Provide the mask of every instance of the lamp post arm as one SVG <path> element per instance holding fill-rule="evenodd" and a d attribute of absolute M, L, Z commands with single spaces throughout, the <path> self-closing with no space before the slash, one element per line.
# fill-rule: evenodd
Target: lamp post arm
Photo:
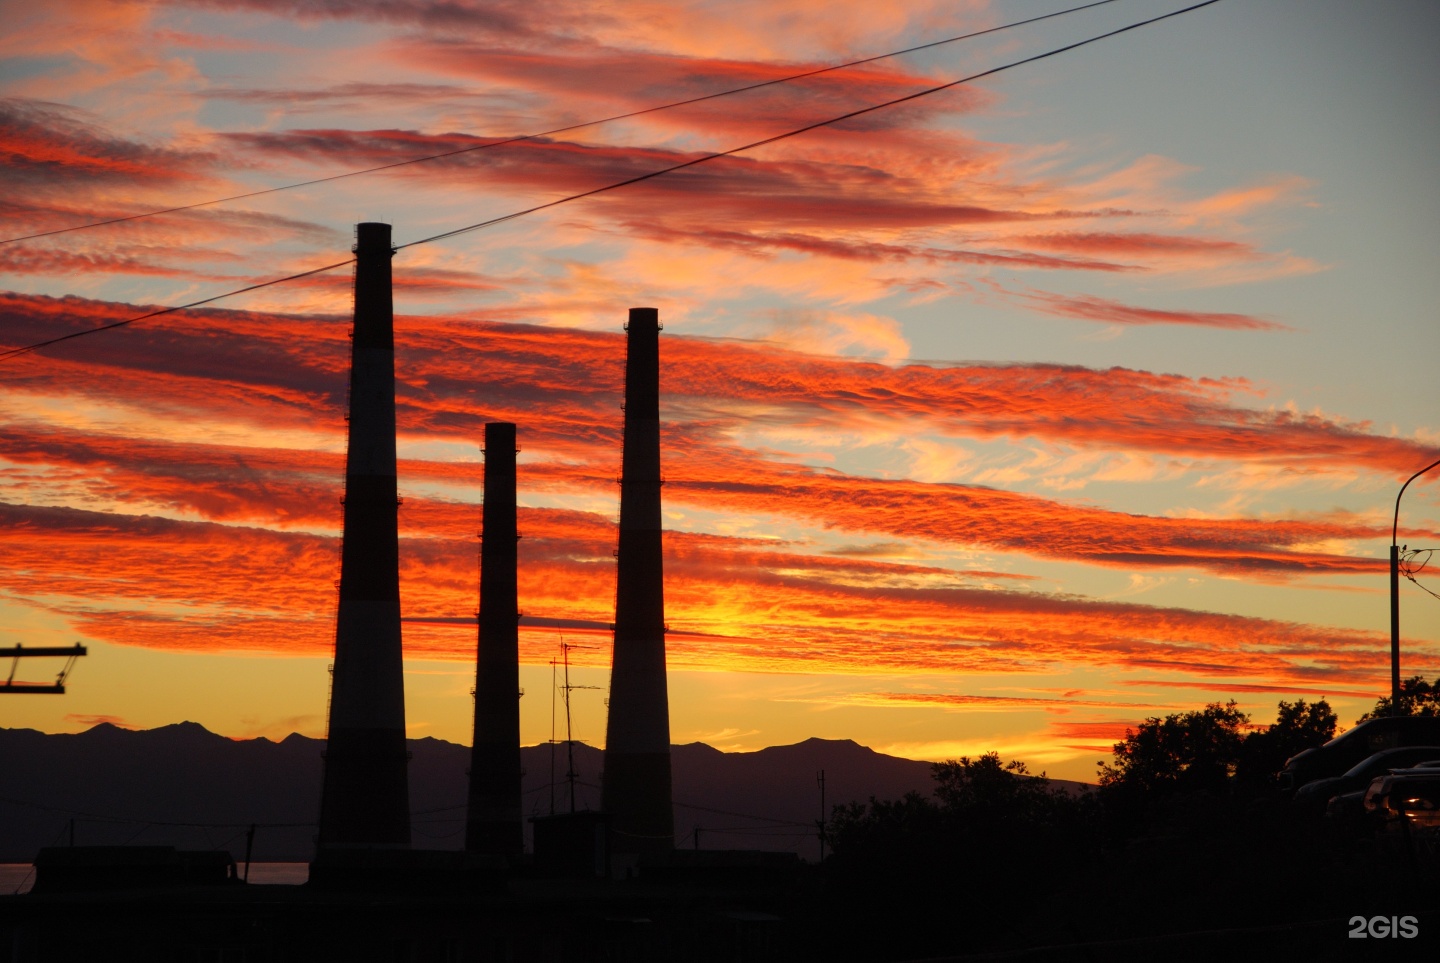
<path fill-rule="evenodd" d="M 1397 496 L 1394 517 L 1392 525 L 1392 545 L 1398 544 L 1398 515 L 1401 497 L 1408 485 L 1416 479 L 1430 470 L 1440 465 L 1440 460 L 1437 460 L 1414 474 L 1403 484 Z"/>
<path fill-rule="evenodd" d="M 1390 548 L 1390 571 L 1389 575 L 1391 638 L 1391 715 L 1400 714 L 1400 697 L 1401 693 L 1400 666 L 1399 585 L 1398 515 L 1401 497 L 1409 484 L 1419 477 L 1440 464 L 1437 460 L 1414 474 L 1402 486 L 1397 496 L 1394 518 L 1392 525 L 1392 544 Z"/>

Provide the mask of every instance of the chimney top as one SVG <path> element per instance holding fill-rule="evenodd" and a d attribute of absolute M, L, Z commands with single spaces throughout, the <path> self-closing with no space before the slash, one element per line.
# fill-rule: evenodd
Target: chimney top
<path fill-rule="evenodd" d="M 390 252 L 392 247 L 391 240 L 392 227 L 389 223 L 377 222 L 361 222 L 356 225 L 356 252 Z"/>
<path fill-rule="evenodd" d="M 651 330 L 658 331 L 662 329 L 658 317 L 658 309 L 647 307 L 631 307 L 629 311 L 629 319 L 624 328 L 628 331 L 637 326 L 639 331 Z"/>

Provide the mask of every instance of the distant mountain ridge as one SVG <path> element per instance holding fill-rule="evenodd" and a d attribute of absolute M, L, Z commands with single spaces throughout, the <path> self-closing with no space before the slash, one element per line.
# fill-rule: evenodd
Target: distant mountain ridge
<path fill-rule="evenodd" d="M 74 818 L 76 844 L 162 844 L 190 848 L 227 848 L 243 859 L 247 827 L 256 825 L 253 860 L 301 861 L 310 859 L 319 805 L 323 741 L 293 734 L 278 743 L 265 738 L 232 741 L 190 721 L 148 730 L 125 730 L 105 722 L 79 734 L 48 734 L 26 729 L 0 729 L 0 861 L 27 862 L 42 846 L 66 844 Z M 789 850 L 813 860 L 818 852 L 817 823 L 822 816 L 818 772 L 825 771 L 825 806 L 930 792 L 931 763 L 883 755 L 849 740 L 812 740 L 750 752 L 726 753 L 702 743 L 672 746 L 677 846 L 699 847 Z M 413 844 L 418 848 L 462 848 L 469 748 L 433 738 L 409 739 Z M 561 742 L 553 748 L 548 744 L 522 748 L 524 810 L 531 816 L 570 809 L 566 746 Z M 598 809 L 603 751 L 580 743 L 574 744 L 576 808 Z"/>

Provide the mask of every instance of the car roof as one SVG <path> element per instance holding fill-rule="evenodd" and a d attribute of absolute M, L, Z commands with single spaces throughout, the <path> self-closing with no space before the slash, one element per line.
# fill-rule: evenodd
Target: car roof
<path fill-rule="evenodd" d="M 1378 751 L 1367 757 L 1347 771 L 1344 776 L 1359 776 L 1364 775 L 1366 769 L 1376 766 L 1383 766 L 1388 759 L 1407 756 L 1416 756 L 1411 766 L 1428 756 L 1435 756 L 1440 763 L 1440 746 L 1409 746 L 1407 747 L 1394 747 Z"/>
<path fill-rule="evenodd" d="M 1368 720 L 1336 736 L 1323 745 L 1329 746 L 1343 739 L 1353 738 L 1354 733 L 1361 732 L 1382 731 L 1392 729 L 1398 730 L 1403 729 L 1429 730 L 1433 728 L 1440 733 L 1440 716 L 1388 716 Z"/>

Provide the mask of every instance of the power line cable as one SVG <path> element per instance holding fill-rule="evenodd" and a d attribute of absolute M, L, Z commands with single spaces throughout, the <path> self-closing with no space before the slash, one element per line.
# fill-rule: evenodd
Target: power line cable
<path fill-rule="evenodd" d="M 672 799 L 672 805 L 681 808 L 772 823 L 777 825 L 794 827 L 803 826 L 809 826 L 810 824 L 776 817 L 737 812 L 698 805 Z M 578 785 L 598 790 L 603 787 L 578 780 Z"/>
<path fill-rule="evenodd" d="M 194 302 L 156 310 L 140 316 L 72 333 L 0 353 L 0 361 L 32 351 L 83 336 L 126 326 L 144 320 L 201 306 L 230 297 L 322 273 L 354 263 L 355 258 L 259 283 Z"/>
<path fill-rule="evenodd" d="M 810 825 L 807 823 L 773 817 L 743 813 L 686 803 L 679 801 L 672 801 L 673 805 L 680 808 L 736 817 L 765 822 L 783 826 L 800 827 Z M 712 831 L 707 827 L 705 831 Z M 712 830 L 718 832 L 723 830 Z"/>
<path fill-rule="evenodd" d="M 1399 569 L 1402 576 L 1409 580 L 1419 588 L 1434 597 L 1440 600 L 1440 595 L 1419 582 L 1416 577 L 1427 567 L 1436 549 L 1422 549 L 1408 550 L 1408 545 L 1400 560 Z M 1423 561 L 1416 564 L 1416 559 L 1423 554 L 1425 556 Z"/>
<path fill-rule="evenodd" d="M 830 118 L 720 152 L 708 154 L 677 164 L 505 215 L 397 246 L 395 251 L 460 235 L 585 198 L 629 186 L 724 157 L 751 150 L 890 107 L 934 94 L 1026 64 L 1049 58 L 1126 32 L 1217 3 L 1220 0 L 1205 0 L 1190 7 L 1164 14 L 972 75 Z"/>
<path fill-rule="evenodd" d="M 1130 24 L 1120 28 L 953 81 L 814 123 L 724 151 L 705 155 L 677 164 L 508 214 L 396 246 L 393 252 L 475 231 L 575 201 L 616 190 L 724 157 L 750 150 L 949 89 L 1020 66 L 1041 60 L 1214 4 L 1221 0 L 1204 0 L 1194 5 Z M 256 284 L 198 301 L 162 309 L 133 318 L 77 332 L 0 353 L 0 361 L 85 335 L 121 327 L 154 317 L 200 306 L 230 297 L 328 271 L 354 263 L 354 258 L 314 269 Z"/>
<path fill-rule="evenodd" d="M 407 166 L 467 153 L 526 141 L 703 102 L 824 74 L 941 46 L 1081 11 L 1110 3 L 1115 0 L 1097 0 L 1089 3 L 1059 11 L 882 54 L 665 104 L 571 125 L 373 167 L 231 196 L 0 240 L 1 245 L 195 209 Z"/>
<path fill-rule="evenodd" d="M 290 823 L 255 823 L 247 821 L 208 823 L 131 818 L 98 814 L 80 810 L 49 806 L 38 803 L 6 797 L 0 797 L 0 803 L 4 803 L 83 819 L 87 821 L 129 824 L 143 824 L 148 827 L 155 826 L 191 828 L 228 828 L 238 826 L 255 826 L 259 828 L 304 828 L 316 826 L 316 822 Z"/>

